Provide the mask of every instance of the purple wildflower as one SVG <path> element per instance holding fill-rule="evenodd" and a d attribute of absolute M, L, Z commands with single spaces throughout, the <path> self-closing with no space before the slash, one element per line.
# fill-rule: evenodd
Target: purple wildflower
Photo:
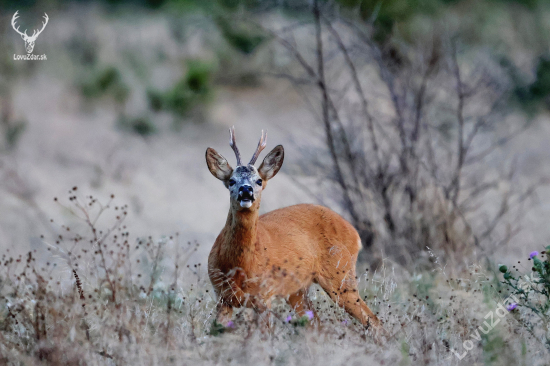
<path fill-rule="evenodd" d="M 539 253 L 538 251 L 535 251 L 531 252 L 529 257 L 532 259 L 536 256 L 540 254 Z"/>
<path fill-rule="evenodd" d="M 512 303 L 508 305 L 507 308 L 508 311 L 512 311 L 517 308 L 517 303 Z"/>
<path fill-rule="evenodd" d="M 314 317 L 314 315 L 313 311 L 306 311 L 305 314 L 308 318 L 310 320 L 312 320 Z"/>
<path fill-rule="evenodd" d="M 286 323 L 288 323 L 292 320 L 292 316 L 290 315 L 288 315 L 285 320 Z"/>
<path fill-rule="evenodd" d="M 228 328 L 232 328 L 234 327 L 234 323 L 233 321 L 229 321 L 226 326 Z"/>
<path fill-rule="evenodd" d="M 342 325 L 347 326 L 348 325 L 348 321 L 349 320 L 345 319 L 342 321 Z"/>

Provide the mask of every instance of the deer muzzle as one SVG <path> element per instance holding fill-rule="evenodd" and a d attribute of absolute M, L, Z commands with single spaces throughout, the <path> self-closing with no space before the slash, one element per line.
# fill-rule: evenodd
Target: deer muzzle
<path fill-rule="evenodd" d="M 241 207 L 245 207 L 247 208 L 251 207 L 255 199 L 254 196 L 254 192 L 252 186 L 248 185 L 244 185 L 239 188 L 238 196 L 237 200 L 239 201 Z"/>

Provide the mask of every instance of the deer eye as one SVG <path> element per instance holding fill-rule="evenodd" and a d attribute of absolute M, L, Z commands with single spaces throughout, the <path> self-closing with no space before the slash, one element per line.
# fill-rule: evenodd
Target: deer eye
<path fill-rule="evenodd" d="M 236 184 L 236 181 L 234 179 L 230 179 L 229 182 L 229 186 L 232 186 Z"/>
<path fill-rule="evenodd" d="M 262 186 L 262 180 L 260 179 L 256 181 L 256 184 L 260 186 Z"/>

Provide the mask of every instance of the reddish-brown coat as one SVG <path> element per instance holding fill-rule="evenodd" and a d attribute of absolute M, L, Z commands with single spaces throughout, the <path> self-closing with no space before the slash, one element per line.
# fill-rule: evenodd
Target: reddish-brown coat
<path fill-rule="evenodd" d="M 312 305 L 307 298 L 307 290 L 312 283 L 319 283 L 335 301 L 364 324 L 379 325 L 379 321 L 358 295 L 355 274 L 355 266 L 358 252 L 361 247 L 359 235 L 352 225 L 336 213 L 325 207 L 309 204 L 301 204 L 280 209 L 258 216 L 260 200 L 256 200 L 250 210 L 238 211 L 235 206 L 230 208 L 226 224 L 217 238 L 209 257 L 209 275 L 220 298 L 219 322 L 226 322 L 232 313 L 231 307 L 247 306 L 263 310 L 268 307 L 273 296 L 283 296 L 302 314 L 307 310 L 313 310 Z"/>

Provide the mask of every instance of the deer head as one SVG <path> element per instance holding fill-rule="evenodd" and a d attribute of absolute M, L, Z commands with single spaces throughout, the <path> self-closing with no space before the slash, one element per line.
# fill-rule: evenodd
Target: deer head
<path fill-rule="evenodd" d="M 38 31 L 34 29 L 32 36 L 28 36 L 26 32 L 27 30 L 23 32 L 19 31 L 19 25 L 16 29 L 16 21 L 19 17 L 18 14 L 18 11 L 13 15 L 11 23 L 14 30 L 19 34 L 20 34 L 25 43 L 26 52 L 31 54 L 34 48 L 35 42 L 38 36 L 44 29 L 47 24 L 49 19 L 46 12 L 44 16 L 45 22 L 44 20 L 42 29 Z"/>
<path fill-rule="evenodd" d="M 239 151 L 236 144 L 234 126 L 230 130 L 230 144 L 236 156 L 237 161 L 237 165 L 235 169 L 231 167 L 225 158 L 212 148 L 208 148 L 206 152 L 206 161 L 209 169 L 212 174 L 223 182 L 230 192 L 231 203 L 231 207 L 239 211 L 246 210 L 253 210 L 259 208 L 261 193 L 266 186 L 268 180 L 274 177 L 280 169 L 283 163 L 284 157 L 284 150 L 282 145 L 278 145 L 266 156 L 258 169 L 254 165 L 261 152 L 265 147 L 267 142 L 267 134 L 263 132 L 254 155 L 247 165 L 242 165 Z"/>

